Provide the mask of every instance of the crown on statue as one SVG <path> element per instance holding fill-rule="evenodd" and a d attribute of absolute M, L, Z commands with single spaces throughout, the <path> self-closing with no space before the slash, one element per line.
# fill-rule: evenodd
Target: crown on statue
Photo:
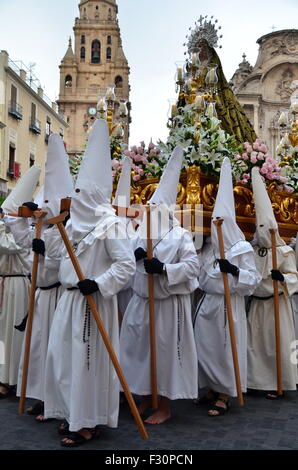
<path fill-rule="evenodd" d="M 219 35 L 219 30 L 221 30 L 221 26 L 218 26 L 218 21 L 216 18 L 213 23 L 213 15 L 208 22 L 208 15 L 204 17 L 201 15 L 197 22 L 195 22 L 195 27 L 193 30 L 190 26 L 189 30 L 191 31 L 190 35 L 186 36 L 188 40 L 187 44 L 188 53 L 190 54 L 199 51 L 199 41 L 204 38 L 212 48 L 218 47 L 218 42 L 222 35 Z M 219 46 L 220 48 L 223 46 Z"/>

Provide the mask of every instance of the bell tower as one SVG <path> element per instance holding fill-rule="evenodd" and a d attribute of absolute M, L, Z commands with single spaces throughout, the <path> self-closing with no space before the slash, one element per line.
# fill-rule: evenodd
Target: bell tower
<path fill-rule="evenodd" d="M 118 7 L 115 0 L 81 0 L 79 4 L 80 17 L 75 19 L 74 32 L 74 45 L 70 39 L 67 51 L 60 65 L 60 90 L 58 103 L 65 116 L 70 127 L 65 136 L 68 154 L 76 154 L 84 152 L 87 131 L 96 117 L 96 106 L 99 98 L 104 96 L 108 86 L 115 85 L 116 102 L 115 103 L 114 116 L 116 118 L 120 100 L 127 100 L 129 110 L 129 76 L 130 70 L 123 50 L 120 30 L 117 16 L 118 12 Z M 125 133 L 125 140 L 128 141 L 130 119 L 128 115 Z"/>

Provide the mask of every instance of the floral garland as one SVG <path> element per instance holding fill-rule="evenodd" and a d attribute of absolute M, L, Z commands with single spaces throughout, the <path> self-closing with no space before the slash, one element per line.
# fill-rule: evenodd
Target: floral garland
<path fill-rule="evenodd" d="M 289 178 L 285 174 L 285 173 L 276 160 L 270 155 L 267 147 L 261 139 L 257 139 L 252 145 L 246 141 L 243 145 L 244 151 L 242 154 L 238 154 L 233 157 L 232 162 L 233 173 L 237 182 L 246 183 L 251 183 L 251 172 L 253 167 L 258 167 L 263 180 L 267 180 L 277 183 L 277 189 L 289 192 L 293 192 L 295 190 L 290 185 Z"/>

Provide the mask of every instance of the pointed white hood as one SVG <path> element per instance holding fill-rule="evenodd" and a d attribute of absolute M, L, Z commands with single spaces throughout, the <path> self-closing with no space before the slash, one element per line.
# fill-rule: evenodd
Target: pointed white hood
<path fill-rule="evenodd" d="M 113 203 L 113 205 L 121 207 L 129 207 L 130 205 L 131 187 L 130 189 L 131 181 L 131 163 L 130 158 L 126 156 L 123 160 L 122 171 L 118 183 Z"/>
<path fill-rule="evenodd" d="M 177 146 L 174 150 L 164 170 L 157 188 L 148 203 L 149 205 L 153 206 L 151 212 L 151 235 L 152 239 L 159 239 L 164 237 L 174 226 L 179 225 L 178 220 L 174 217 L 174 213 L 177 196 L 180 175 L 183 158 L 183 149 L 181 146 Z M 147 239 L 147 217 L 145 211 L 143 218 L 138 234 L 140 238 Z"/>
<path fill-rule="evenodd" d="M 266 187 L 259 173 L 259 169 L 255 167 L 252 171 L 252 183 L 254 198 L 256 218 L 256 226 L 255 239 L 259 247 L 271 248 L 271 237 L 269 229 L 277 229 L 276 238 L 276 242 L 277 246 L 281 246 L 285 245 L 285 243 L 280 236 L 278 232 L 278 225 L 275 218 L 271 202 L 269 197 L 267 191 Z"/>
<path fill-rule="evenodd" d="M 38 205 L 38 208 L 42 208 L 42 206 L 44 198 L 44 184 L 39 190 L 36 195 L 34 199 L 34 203 Z"/>
<path fill-rule="evenodd" d="M 225 249 L 225 251 L 228 251 L 240 241 L 245 241 L 245 236 L 238 226 L 236 220 L 235 204 L 234 200 L 232 176 L 231 165 L 229 158 L 225 157 L 223 161 L 221 169 L 219 185 L 214 209 L 212 214 L 211 231 L 211 239 L 213 248 L 216 258 L 219 257 L 219 247 L 218 243 L 217 230 L 213 222 L 216 218 L 223 218 L 222 230 Z"/>
<path fill-rule="evenodd" d="M 40 177 L 41 169 L 39 166 L 33 165 L 35 166 L 30 167 L 27 171 L 21 178 L 1 206 L 4 212 L 17 214 L 19 207 L 25 202 L 31 202 L 33 199 L 33 195 L 35 191 Z"/>
<path fill-rule="evenodd" d="M 49 138 L 47 157 L 45 167 L 45 178 L 43 200 L 42 207 L 47 213 L 47 218 L 56 217 L 60 212 L 60 200 L 67 197 L 71 197 L 73 192 L 74 186 L 73 180 L 69 170 L 68 157 L 66 153 L 63 141 L 59 134 L 51 134 Z"/>
<path fill-rule="evenodd" d="M 76 243 L 85 237 L 89 232 L 93 231 L 96 225 L 108 216 L 114 214 L 110 201 L 112 190 L 112 169 L 110 151 L 109 131 L 106 121 L 102 119 L 96 120 L 90 133 L 86 150 L 79 172 L 75 187 L 75 191 L 72 200 L 71 209 L 72 241 Z"/>

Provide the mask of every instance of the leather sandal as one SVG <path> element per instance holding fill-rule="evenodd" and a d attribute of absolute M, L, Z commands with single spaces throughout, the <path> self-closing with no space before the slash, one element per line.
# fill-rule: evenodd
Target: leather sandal
<path fill-rule="evenodd" d="M 63 420 L 62 423 L 59 424 L 58 429 L 58 434 L 64 436 L 66 436 L 70 434 L 69 427 L 69 423 L 65 420 Z"/>
<path fill-rule="evenodd" d="M 212 390 L 209 391 L 209 392 L 196 400 L 195 400 L 192 402 L 196 405 L 209 405 L 213 403 L 217 400 L 219 393 Z M 208 396 L 209 394 L 212 395 L 210 398 Z"/>
<path fill-rule="evenodd" d="M 226 400 L 221 398 L 217 398 L 217 399 L 214 403 L 214 404 L 208 411 L 208 415 L 211 417 L 216 417 L 224 415 L 229 411 L 229 399 Z M 226 408 L 220 407 L 216 405 L 216 402 L 219 401 L 226 405 Z M 215 411 L 218 413 L 214 414 L 210 414 L 210 411 Z"/>
<path fill-rule="evenodd" d="M 278 392 L 276 391 L 270 391 L 265 393 L 265 397 L 270 400 L 276 400 L 281 399 L 285 397 L 285 393 L 283 392 L 282 391 L 282 395 L 278 395 Z"/>
<path fill-rule="evenodd" d="M 33 406 L 28 409 L 27 410 L 26 412 L 28 415 L 37 416 L 43 413 L 44 411 L 44 404 L 41 402 L 36 402 Z"/>
<path fill-rule="evenodd" d="M 10 386 L 0 382 L 0 387 L 2 387 L 8 392 L 6 393 L 0 392 L 0 399 L 4 399 L 9 397 L 9 396 L 13 395 L 15 388 L 15 386 Z"/>
<path fill-rule="evenodd" d="M 91 429 L 86 427 L 86 431 L 87 429 L 91 435 L 91 437 L 90 438 L 86 438 L 78 432 L 71 432 L 63 438 L 60 442 L 61 446 L 66 447 L 77 447 L 93 440 L 94 439 L 99 437 L 99 430 L 97 426 L 96 427 Z M 64 442 L 64 439 L 68 439 L 72 441 L 71 443 Z"/>

